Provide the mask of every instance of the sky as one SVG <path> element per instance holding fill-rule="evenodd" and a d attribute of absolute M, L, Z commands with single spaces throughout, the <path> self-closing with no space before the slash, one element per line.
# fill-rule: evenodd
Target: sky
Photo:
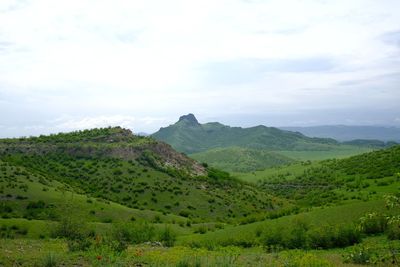
<path fill-rule="evenodd" d="M 57 1 L 47 0 L 0 0 L 0 137 L 27 136 L 90 128 L 121 125 L 136 132 L 150 133 L 175 122 L 183 114 L 194 113 L 200 122 L 217 121 L 230 125 L 246 127 L 261 124 L 270 126 L 347 125 L 377 125 L 400 126 L 400 0 L 263 0 L 181 0 L 128 0 L 124 1 L 80 0 Z"/>

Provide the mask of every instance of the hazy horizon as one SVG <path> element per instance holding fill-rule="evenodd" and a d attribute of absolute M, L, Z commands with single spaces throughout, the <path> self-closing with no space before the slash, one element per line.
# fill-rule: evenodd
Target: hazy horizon
<path fill-rule="evenodd" d="M 219 1 L 79 1 L 7 0 L 0 3 L 0 137 L 19 137 L 117 125 L 139 132 L 152 133 L 177 121 L 182 114 L 193 113 L 202 122 L 217 121 L 228 125 L 246 127 L 260 125 L 280 127 L 289 126 L 346 125 L 400 126 L 400 15 L 400 2 L 394 0 L 374 1 L 370 0 L 340 1 L 307 0 L 291 1 L 253 1 L 249 0 Z"/>

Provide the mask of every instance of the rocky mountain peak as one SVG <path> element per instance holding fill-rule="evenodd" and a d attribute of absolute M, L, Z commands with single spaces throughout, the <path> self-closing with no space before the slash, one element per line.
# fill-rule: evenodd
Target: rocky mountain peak
<path fill-rule="evenodd" d="M 185 122 L 191 125 L 199 125 L 199 123 L 195 116 L 191 113 L 190 113 L 186 115 L 184 115 L 180 117 L 178 122 Z"/>

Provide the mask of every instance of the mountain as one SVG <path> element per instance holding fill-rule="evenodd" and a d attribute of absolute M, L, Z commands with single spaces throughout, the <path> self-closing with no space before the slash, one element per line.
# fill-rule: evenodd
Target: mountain
<path fill-rule="evenodd" d="M 59 207 L 53 195 L 64 191 L 119 204 L 137 214 L 142 214 L 137 210 L 157 211 L 163 214 L 175 215 L 203 221 L 212 220 L 232 220 L 245 216 L 250 212 L 268 212 L 279 207 L 282 203 L 257 188 L 234 179 L 227 173 L 211 168 L 206 168 L 194 160 L 176 151 L 169 145 L 149 137 L 137 136 L 130 131 L 119 127 L 88 130 L 44 136 L 14 139 L 0 139 L 0 182 L 1 194 L 8 195 L 7 202 L 10 209 L 16 211 L 10 216 L 21 217 L 26 213 L 26 205 L 33 200 L 45 201 L 46 205 Z M 56 211 L 55 214 L 42 214 L 40 219 L 51 219 L 58 216 Z M 105 213 L 98 210 L 99 215 Z"/>
<path fill-rule="evenodd" d="M 292 132 L 272 127 L 258 126 L 249 128 L 233 127 L 227 126 L 217 122 L 213 122 L 202 124 L 199 123 L 193 114 L 188 114 L 179 118 L 178 122 L 165 128 L 162 128 L 151 136 L 156 139 L 168 143 L 177 150 L 188 154 L 206 151 L 210 149 L 219 148 L 230 147 L 234 146 L 254 149 L 275 150 L 326 150 L 332 145 L 338 145 L 336 140 L 325 138 L 310 138 L 298 132 Z"/>
<path fill-rule="evenodd" d="M 330 126 L 321 126 L 299 127 L 280 127 L 280 129 L 299 132 L 307 136 L 313 137 L 326 138 L 332 138 L 341 141 L 349 141 L 357 139 L 368 139 L 386 141 L 384 142 L 391 141 L 400 142 L 400 128 L 396 127 L 390 127 L 368 126 L 353 126 L 335 125 Z"/>

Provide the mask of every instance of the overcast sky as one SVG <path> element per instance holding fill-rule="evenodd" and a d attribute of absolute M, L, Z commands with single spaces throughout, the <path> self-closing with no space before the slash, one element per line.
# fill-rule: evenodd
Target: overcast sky
<path fill-rule="evenodd" d="M 22 136 L 112 125 L 126 126 L 136 132 L 152 132 L 177 120 L 179 116 L 190 112 L 195 114 L 200 122 L 217 121 L 232 125 L 249 126 L 259 124 L 271 126 L 293 126 L 338 124 L 355 125 L 400 125 L 400 0 L 310 0 L 294 1 L 210 0 L 194 1 L 112 0 L 21 1 L 0 0 L 0 137 Z"/>

